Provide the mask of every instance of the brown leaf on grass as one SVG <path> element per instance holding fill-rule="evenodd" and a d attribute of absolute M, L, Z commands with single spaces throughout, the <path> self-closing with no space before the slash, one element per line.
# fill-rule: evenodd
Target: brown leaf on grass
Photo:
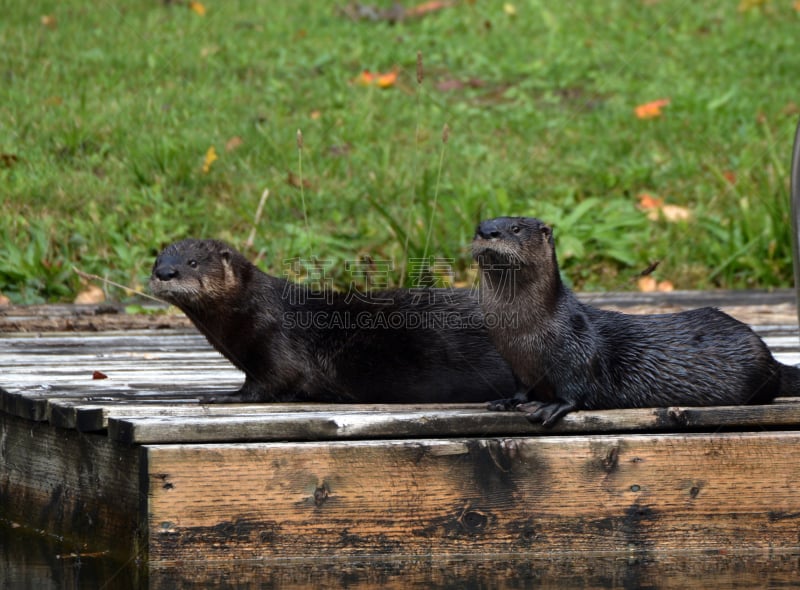
<path fill-rule="evenodd" d="M 662 108 L 670 104 L 670 98 L 666 98 L 664 99 L 660 99 L 639 105 L 635 109 L 636 117 L 640 119 L 647 119 L 661 116 L 662 112 Z"/>
<path fill-rule="evenodd" d="M 107 375 L 100 371 L 95 370 L 92 375 L 92 379 L 95 380 L 101 380 L 106 379 L 109 377 Z"/>
<path fill-rule="evenodd" d="M 737 181 L 737 176 L 735 171 L 729 170 L 722 171 L 722 175 L 725 179 L 730 185 L 735 185 Z"/>
<path fill-rule="evenodd" d="M 670 222 L 674 222 L 687 220 L 691 218 L 691 213 L 688 208 L 676 205 L 666 204 L 662 198 L 646 193 L 641 193 L 638 197 L 639 201 L 638 208 L 647 213 L 648 220 L 657 221 L 662 218 Z"/>
<path fill-rule="evenodd" d="M 371 72 L 367 70 L 362 71 L 360 75 L 354 80 L 358 83 L 365 86 L 371 86 L 373 85 L 382 88 L 388 88 L 396 84 L 398 73 L 396 69 L 391 70 L 391 71 L 383 73 L 377 72 Z"/>
<path fill-rule="evenodd" d="M 225 145 L 225 151 L 230 152 L 241 146 L 244 142 L 240 136 L 233 136 L 227 141 Z"/>
<path fill-rule="evenodd" d="M 638 287 L 641 292 L 670 292 L 674 290 L 674 285 L 669 281 L 663 281 L 659 282 L 651 276 L 645 276 L 638 279 L 637 284 Z"/>
<path fill-rule="evenodd" d="M 744 12 L 765 6 L 770 0 L 740 0 L 738 7 L 738 12 Z"/>
<path fill-rule="evenodd" d="M 200 2 L 194 1 L 195 0 L 190 0 L 187 5 L 189 9 L 196 13 L 197 15 L 202 16 L 206 16 L 206 9 L 204 5 Z"/>
<path fill-rule="evenodd" d="M 95 285 L 89 285 L 86 289 L 77 295 L 74 301 L 75 304 L 95 304 L 105 302 L 105 294 L 101 288 Z"/>
<path fill-rule="evenodd" d="M 40 19 L 41 25 L 47 28 L 52 30 L 57 28 L 57 20 L 55 16 L 51 15 L 42 15 Z"/>
<path fill-rule="evenodd" d="M 637 197 L 639 201 L 639 208 L 646 211 L 648 210 L 661 208 L 664 203 L 662 198 L 652 195 L 649 193 L 640 193 Z"/>
<path fill-rule="evenodd" d="M 297 175 L 290 171 L 289 170 L 287 177 L 287 184 L 295 188 L 312 188 L 312 184 L 310 180 L 304 178 L 301 183 L 301 178 Z"/>
<path fill-rule="evenodd" d="M 437 0 L 426 2 L 407 8 L 397 1 L 387 8 L 358 2 L 351 2 L 340 8 L 339 12 L 350 19 L 358 21 L 363 20 L 376 22 L 381 21 L 396 23 L 409 18 L 420 18 L 430 14 L 455 5 L 454 1 Z"/>
<path fill-rule="evenodd" d="M 0 168 L 11 168 L 19 162 L 19 157 L 15 154 L 4 153 L 0 153 Z"/>
<path fill-rule="evenodd" d="M 428 1 L 404 10 L 404 18 L 415 18 L 424 16 L 431 13 L 436 12 L 449 7 L 453 5 L 453 2 L 441 1 Z"/>
<path fill-rule="evenodd" d="M 790 101 L 781 110 L 782 114 L 795 116 L 794 115 L 800 114 L 800 108 L 794 101 Z M 798 0 L 798 4 L 800 4 L 800 0 Z"/>
<path fill-rule="evenodd" d="M 43 104 L 46 106 L 59 106 L 63 103 L 63 99 L 59 96 L 51 96 L 43 100 Z"/>

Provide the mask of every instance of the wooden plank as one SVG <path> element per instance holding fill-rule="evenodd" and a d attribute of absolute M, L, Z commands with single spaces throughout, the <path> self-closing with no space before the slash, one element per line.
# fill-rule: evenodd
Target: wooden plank
<path fill-rule="evenodd" d="M 177 403 L 173 400 L 158 399 L 149 401 L 127 400 L 118 400 L 102 403 L 94 403 L 77 400 L 50 399 L 49 404 L 49 422 L 55 426 L 89 432 L 99 431 L 107 429 L 109 416 L 115 419 L 150 417 L 179 417 L 183 418 L 233 416 L 264 415 L 280 412 L 339 412 L 362 411 L 385 412 L 424 410 L 484 409 L 484 404 L 347 404 L 272 403 L 236 404 L 204 404 L 191 400 L 196 403 Z"/>
<path fill-rule="evenodd" d="M 139 450 L 115 443 L 106 437 L 53 428 L 45 423 L 37 423 L 0 413 L 0 518 L 7 521 L 23 523 L 34 529 L 68 539 L 74 547 L 107 552 L 127 560 L 142 550 L 139 534 L 143 522 L 139 518 Z"/>
<path fill-rule="evenodd" d="M 576 433 L 610 433 L 648 431 L 695 430 L 714 431 L 724 428 L 740 430 L 787 428 L 800 425 L 800 405 L 793 403 L 778 403 L 769 405 L 696 408 L 682 407 L 575 412 L 568 415 L 552 428 L 530 423 L 520 412 L 490 412 L 482 408 L 403 411 L 353 411 L 343 405 L 334 411 L 256 413 L 241 415 L 210 415 L 143 417 L 109 417 L 108 434 L 111 439 L 127 444 L 196 443 L 252 441 L 351 440 L 385 438 L 533 435 Z"/>
<path fill-rule="evenodd" d="M 389 559 L 384 557 L 338 558 L 312 560 L 180 562 L 151 566 L 148 579 L 151 590 L 197 587 L 274 588 L 304 590 L 311 588 L 346 588 L 350 590 L 384 590 L 480 588 L 518 590 L 522 588 L 562 589 L 567 588 L 607 589 L 612 588 L 643 588 L 663 590 L 757 588 L 796 588 L 800 572 L 797 554 L 778 550 L 769 554 L 743 555 L 731 550 L 689 555 L 661 555 L 654 557 L 623 555 L 610 556 L 562 554 L 535 555 L 525 554 L 497 554 L 482 556 L 418 556 Z"/>
<path fill-rule="evenodd" d="M 529 438 L 298 443 L 258 443 L 227 445 L 157 445 L 145 447 L 146 496 L 149 509 L 150 563 L 198 560 L 263 559 L 367 555 L 473 555 L 489 553 L 619 552 L 649 554 L 684 551 L 798 549 L 800 471 L 795 467 L 800 451 L 800 432 L 539 437 Z"/>

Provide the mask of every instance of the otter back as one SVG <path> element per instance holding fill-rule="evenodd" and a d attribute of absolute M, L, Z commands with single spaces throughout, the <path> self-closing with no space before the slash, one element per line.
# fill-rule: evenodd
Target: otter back
<path fill-rule="evenodd" d="M 232 247 L 214 240 L 184 240 L 166 247 L 154 263 L 150 284 L 153 293 L 182 309 L 213 346 L 247 375 L 241 391 L 224 399 L 231 401 L 315 401 L 404 403 L 409 402 L 475 402 L 512 394 L 515 388 L 512 372 L 489 339 L 477 297 L 467 290 L 397 290 L 367 295 L 309 291 L 301 286 L 263 273 Z"/>
<path fill-rule="evenodd" d="M 798 382 L 798 369 L 777 363 L 762 340 L 746 325 L 711 307 L 679 313 L 652 315 L 631 315 L 597 309 L 580 302 L 561 281 L 551 229 L 539 220 L 530 218 L 498 218 L 480 223 L 473 244 L 473 252 L 482 268 L 481 303 L 486 314 L 512 316 L 518 321 L 512 328 L 490 329 L 490 335 L 522 385 L 514 398 L 492 403 L 492 409 L 505 409 L 517 406 L 533 421 L 550 424 L 572 410 L 647 407 L 675 405 L 703 406 L 766 403 Z"/>

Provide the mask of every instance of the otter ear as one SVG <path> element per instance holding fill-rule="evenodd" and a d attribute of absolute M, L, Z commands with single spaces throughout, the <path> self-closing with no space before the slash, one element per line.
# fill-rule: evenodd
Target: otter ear
<path fill-rule="evenodd" d="M 546 240 L 552 244 L 553 242 L 553 232 L 551 227 L 547 225 L 543 225 L 542 224 L 541 229 L 542 234 Z"/>

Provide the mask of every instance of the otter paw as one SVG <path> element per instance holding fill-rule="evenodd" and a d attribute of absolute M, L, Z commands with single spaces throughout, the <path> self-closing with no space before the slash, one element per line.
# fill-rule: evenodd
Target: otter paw
<path fill-rule="evenodd" d="M 539 423 L 545 427 L 551 427 L 562 417 L 566 414 L 576 409 L 575 406 L 569 403 L 550 403 L 530 402 L 525 404 L 520 404 L 517 409 L 525 413 L 526 418 L 533 423 Z"/>
<path fill-rule="evenodd" d="M 521 402 L 518 398 L 505 398 L 488 402 L 486 407 L 490 411 L 511 411 L 518 407 Z"/>

